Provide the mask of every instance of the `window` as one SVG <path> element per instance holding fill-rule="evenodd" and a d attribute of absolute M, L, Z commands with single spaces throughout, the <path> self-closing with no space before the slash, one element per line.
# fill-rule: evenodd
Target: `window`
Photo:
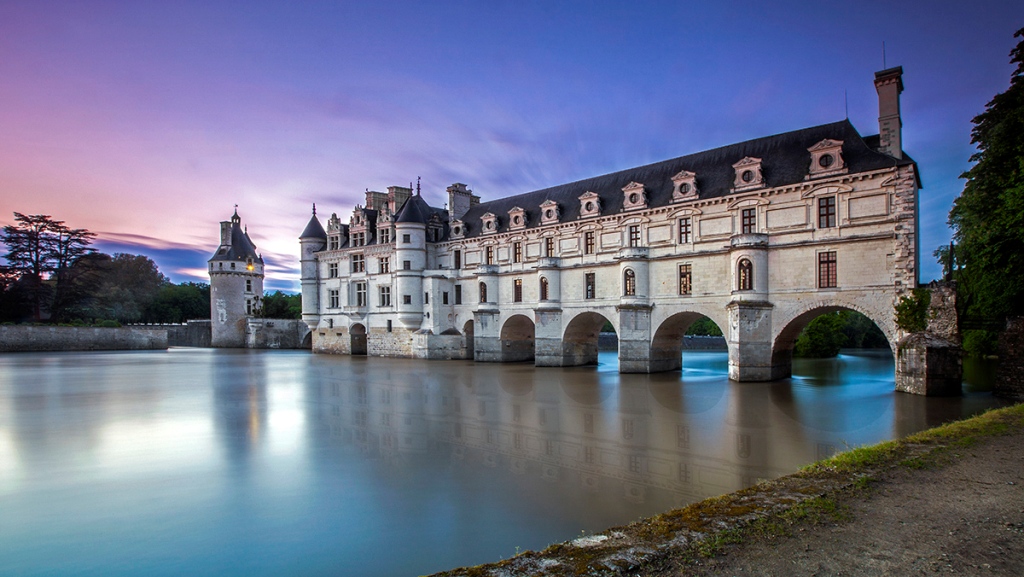
<path fill-rule="evenodd" d="M 366 232 L 357 232 L 352 234 L 352 241 L 351 246 L 354 247 L 364 246 L 366 243 Z"/>
<path fill-rule="evenodd" d="M 447 291 L 443 291 L 442 294 L 442 304 L 447 305 L 449 304 L 449 294 Z"/>
<path fill-rule="evenodd" d="M 427 305 L 429 304 L 429 293 L 425 292 L 424 295 L 424 304 Z"/>
<path fill-rule="evenodd" d="M 628 229 L 628 247 L 636 247 L 640 246 L 640 225 L 630 225 Z"/>
<path fill-rule="evenodd" d="M 379 306 L 384 307 L 388 307 L 392 305 L 391 298 L 391 286 L 379 286 Z"/>
<path fill-rule="evenodd" d="M 514 279 L 514 289 L 513 302 L 522 302 L 523 293 L 522 290 L 523 286 L 522 283 L 522 279 Z"/>
<path fill-rule="evenodd" d="M 411 305 L 412 304 L 411 299 L 411 295 L 403 295 L 403 304 L 407 305 Z"/>
<path fill-rule="evenodd" d="M 747 209 L 743 209 L 741 213 L 741 230 L 742 234 L 751 234 L 756 232 L 756 208 L 749 208 Z"/>
<path fill-rule="evenodd" d="M 356 307 L 363 307 L 367 306 L 367 286 L 365 282 L 360 282 L 355 284 L 356 296 Z"/>
<path fill-rule="evenodd" d="M 379 242 L 382 243 L 391 243 L 391 233 L 390 229 L 386 228 L 382 228 L 378 230 Z"/>
<path fill-rule="evenodd" d="M 340 303 L 339 294 L 339 290 L 335 289 L 328 290 L 328 298 L 329 308 L 338 308 Z"/>
<path fill-rule="evenodd" d="M 402 239 L 403 244 L 407 244 L 411 243 L 411 238 L 410 234 L 403 234 Z"/>
<path fill-rule="evenodd" d="M 835 251 L 826 251 L 818 254 L 818 288 L 837 288 L 837 260 Z"/>
<path fill-rule="evenodd" d="M 522 242 L 514 242 L 513 245 L 513 263 L 522 263 Z"/>
<path fill-rule="evenodd" d="M 545 240 L 545 257 L 554 257 L 554 249 L 555 243 L 553 237 L 546 237 Z"/>
<path fill-rule="evenodd" d="M 548 281 L 545 277 L 541 277 L 539 290 L 540 296 L 540 300 L 544 301 L 548 300 L 549 296 L 549 286 Z"/>
<path fill-rule="evenodd" d="M 329 237 L 328 250 L 338 250 L 340 247 L 340 237 L 333 235 Z"/>
<path fill-rule="evenodd" d="M 337 278 L 339 275 L 339 270 L 338 263 L 328 263 L 328 278 Z"/>
<path fill-rule="evenodd" d="M 379 273 L 383 274 L 390 273 L 390 257 L 379 257 Z"/>
<path fill-rule="evenodd" d="M 751 261 L 749 259 L 743 258 L 738 262 L 738 290 L 743 291 L 748 291 L 753 289 L 753 269 Z"/>
<path fill-rule="evenodd" d="M 637 474 L 641 473 L 641 458 L 636 455 L 631 455 L 629 458 L 629 471 L 632 473 Z"/>
<path fill-rule="evenodd" d="M 393 328 L 392 321 L 392 320 L 387 320 L 386 328 L 387 332 L 391 333 Z M 390 400 L 386 401 L 390 403 Z"/>
<path fill-rule="evenodd" d="M 836 199 L 833 195 L 828 197 L 823 197 L 818 199 L 818 228 L 831 228 L 836 226 Z"/>
<path fill-rule="evenodd" d="M 485 264 L 489 265 L 493 264 L 494 256 L 493 246 L 487 246 L 485 249 Z"/>
<path fill-rule="evenodd" d="M 248 292 L 252 292 L 252 280 L 247 278 L 245 286 L 245 291 Z"/>
<path fill-rule="evenodd" d="M 236 267 L 236 263 L 232 262 L 230 265 L 230 267 L 233 271 Z"/>
<path fill-rule="evenodd" d="M 596 284 L 595 273 L 585 273 L 585 299 L 595 299 L 595 286 Z"/>
<path fill-rule="evenodd" d="M 595 250 L 595 231 L 586 231 L 584 234 L 584 254 L 593 254 Z"/>
<path fill-rule="evenodd" d="M 455 295 L 454 294 L 455 300 L 455 305 L 462 305 L 462 289 L 461 285 L 455 285 L 454 289 Z"/>
<path fill-rule="evenodd" d="M 455 250 L 453 254 L 453 269 L 462 269 L 462 254 L 461 250 Z"/>
<path fill-rule="evenodd" d="M 487 303 L 487 287 L 486 283 L 482 282 L 480 284 L 479 282 L 480 300 L 481 303 Z"/>
<path fill-rule="evenodd" d="M 679 295 L 690 295 L 692 292 L 692 279 L 691 264 L 681 264 L 679 267 Z"/>
<path fill-rule="evenodd" d="M 679 219 L 678 223 L 679 229 L 679 244 L 686 244 L 691 242 L 692 225 L 690 216 L 688 217 Z"/>
<path fill-rule="evenodd" d="M 360 254 L 353 254 L 351 262 L 352 272 L 355 273 L 365 272 L 365 262 L 364 255 Z"/>
<path fill-rule="evenodd" d="M 636 296 L 636 279 L 635 272 L 631 269 L 627 269 L 624 273 L 624 296 Z"/>
<path fill-rule="evenodd" d="M 407 270 L 405 271 L 411 270 L 411 261 L 407 260 L 403 260 L 403 270 Z"/>
<path fill-rule="evenodd" d="M 251 314 L 253 313 L 252 306 L 252 301 L 248 299 L 246 301 L 246 314 L 252 315 Z"/>

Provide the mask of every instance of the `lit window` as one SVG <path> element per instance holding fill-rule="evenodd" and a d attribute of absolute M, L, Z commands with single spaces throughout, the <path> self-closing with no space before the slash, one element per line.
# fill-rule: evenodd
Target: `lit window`
<path fill-rule="evenodd" d="M 679 295 L 690 295 L 692 292 L 692 279 L 691 264 L 683 264 L 679 266 Z"/>
<path fill-rule="evenodd" d="M 690 216 L 689 217 L 679 219 L 678 223 L 679 229 L 679 244 L 686 244 L 691 242 L 692 225 Z"/>
<path fill-rule="evenodd" d="M 636 277 L 634 271 L 631 269 L 627 269 L 624 274 L 624 296 L 636 296 Z"/>
<path fill-rule="evenodd" d="M 545 277 L 541 277 L 539 290 L 540 294 L 540 300 L 543 301 L 548 300 L 549 296 L 549 286 L 548 281 Z"/>
<path fill-rule="evenodd" d="M 522 288 L 523 288 L 522 279 L 514 279 L 514 289 L 513 302 L 522 302 L 523 295 Z"/>
<path fill-rule="evenodd" d="M 513 263 L 522 263 L 522 242 L 514 242 L 513 245 Z"/>
<path fill-rule="evenodd" d="M 819 228 L 830 228 L 836 226 L 836 198 L 833 196 L 823 197 L 818 199 L 818 224 Z"/>
<path fill-rule="evenodd" d="M 489 265 L 493 264 L 494 256 L 493 247 L 488 245 L 485 249 L 485 264 Z"/>
<path fill-rule="evenodd" d="M 640 238 L 641 240 L 640 232 L 640 225 L 630 225 L 628 229 L 628 247 L 636 247 L 640 246 Z"/>
<path fill-rule="evenodd" d="M 584 234 L 584 254 L 593 254 L 595 250 L 595 231 L 586 231 Z"/>
<path fill-rule="evenodd" d="M 745 258 L 739 261 L 738 266 L 738 290 L 743 291 L 748 291 L 753 289 L 753 269 L 751 261 Z"/>
<path fill-rule="evenodd" d="M 479 282 L 480 300 L 481 303 L 487 303 L 487 287 L 486 283 L 482 282 L 480 284 Z"/>
<path fill-rule="evenodd" d="M 554 247 L 555 243 L 553 237 L 546 237 L 545 240 L 545 257 L 554 257 Z"/>
<path fill-rule="evenodd" d="M 826 251 L 818 254 L 818 288 L 837 288 L 837 260 L 835 251 Z"/>

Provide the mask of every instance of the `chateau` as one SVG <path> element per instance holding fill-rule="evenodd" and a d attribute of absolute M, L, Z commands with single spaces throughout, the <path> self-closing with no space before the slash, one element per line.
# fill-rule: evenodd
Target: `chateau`
<path fill-rule="evenodd" d="M 779 134 L 484 203 L 464 183 L 450 185 L 446 208 L 430 207 L 417 189 L 393 186 L 385 192 L 370 192 L 345 222 L 333 213 L 324 228 L 315 212 L 300 237 L 303 319 L 312 331 L 313 352 L 484 361 L 532 361 L 539 366 L 570 366 L 596 363 L 598 331 L 609 321 L 618 335 L 620 372 L 656 372 L 680 368 L 683 336 L 692 323 L 706 315 L 723 329 L 729 347 L 729 378 L 744 381 L 770 380 L 789 376 L 793 345 L 803 326 L 822 313 L 843 309 L 859 310 L 877 324 L 894 348 L 900 336 L 893 320 L 893 301 L 917 285 L 919 176 L 915 162 L 902 151 L 899 97 L 903 88 L 901 66 L 874 74 L 879 103 L 879 135 L 863 136 L 846 120 Z"/>

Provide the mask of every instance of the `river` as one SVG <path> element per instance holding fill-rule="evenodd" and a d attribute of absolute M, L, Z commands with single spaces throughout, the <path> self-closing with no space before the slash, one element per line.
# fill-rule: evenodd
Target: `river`
<path fill-rule="evenodd" d="M 796 360 L 793 378 L 773 383 L 737 383 L 727 380 L 724 352 L 685 352 L 683 371 L 651 375 L 619 375 L 614 353 L 602 353 L 599 367 L 536 368 L 529 364 L 483 364 L 319 355 L 296 351 L 240 351 L 174 348 L 158 352 L 26 353 L 0 355 L 0 575 L 381 576 L 418 575 L 506 558 L 524 549 L 536 549 L 788 473 L 846 448 L 901 436 L 1000 404 L 983 390 L 984 369 L 969 371 L 964 398 L 925 398 L 893 392 L 893 360 L 888 351 L 846 352 L 835 360 Z"/>

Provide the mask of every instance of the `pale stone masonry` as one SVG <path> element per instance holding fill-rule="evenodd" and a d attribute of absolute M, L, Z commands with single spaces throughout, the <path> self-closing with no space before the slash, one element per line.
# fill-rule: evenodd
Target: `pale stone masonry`
<path fill-rule="evenodd" d="M 794 339 L 809 321 L 826 311 L 856 309 L 874 321 L 893 344 L 899 339 L 893 319 L 894 299 L 918 285 L 917 164 L 901 150 L 899 103 L 902 68 L 876 73 L 882 135 L 862 137 L 848 120 L 766 137 L 559 186 L 484 202 L 461 182 L 448 187 L 447 208 L 430 207 L 416 188 L 390 187 L 386 193 L 369 192 L 345 223 L 334 213 L 323 228 L 315 212 L 301 236 L 303 319 L 310 327 L 314 352 L 490 361 L 533 360 L 538 366 L 571 366 L 596 362 L 598 333 L 607 320 L 616 328 L 621 372 L 651 372 L 679 369 L 684 332 L 697 319 L 709 316 L 727 335 L 730 378 L 749 382 L 789 376 Z"/>

